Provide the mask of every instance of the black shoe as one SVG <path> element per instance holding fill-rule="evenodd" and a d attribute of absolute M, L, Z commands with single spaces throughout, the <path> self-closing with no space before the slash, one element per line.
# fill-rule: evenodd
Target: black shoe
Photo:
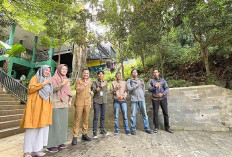
<path fill-rule="evenodd" d="M 158 129 L 156 127 L 153 132 L 156 133 L 158 133 Z"/>
<path fill-rule="evenodd" d="M 82 140 L 87 141 L 91 141 L 92 139 L 91 138 L 87 136 L 87 134 L 83 135 L 82 136 Z"/>
<path fill-rule="evenodd" d="M 132 129 L 131 133 L 132 135 L 136 135 L 136 131 L 133 131 Z"/>
<path fill-rule="evenodd" d="M 174 131 L 170 129 L 166 129 L 164 130 L 170 133 L 174 133 Z"/>
<path fill-rule="evenodd" d="M 73 137 L 72 141 L 72 145 L 77 145 L 77 137 Z"/>
<path fill-rule="evenodd" d="M 145 130 L 146 133 L 151 134 L 152 134 L 151 130 Z"/>
<path fill-rule="evenodd" d="M 100 133 L 101 134 L 106 136 L 110 135 L 104 130 L 101 130 Z"/>

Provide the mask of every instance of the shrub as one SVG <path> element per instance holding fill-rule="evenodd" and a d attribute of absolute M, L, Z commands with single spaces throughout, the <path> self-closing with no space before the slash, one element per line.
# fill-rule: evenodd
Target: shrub
<path fill-rule="evenodd" d="M 167 80 L 168 85 L 170 88 L 177 87 L 187 87 L 192 86 L 195 84 L 191 82 L 189 82 L 187 81 L 182 79 L 178 80 L 176 80 L 170 79 L 172 80 Z"/>

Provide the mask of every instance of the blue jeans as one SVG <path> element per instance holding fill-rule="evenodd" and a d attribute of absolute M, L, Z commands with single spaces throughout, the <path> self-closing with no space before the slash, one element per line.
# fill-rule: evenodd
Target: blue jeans
<path fill-rule="evenodd" d="M 150 130 L 149 125 L 148 117 L 146 111 L 146 105 L 145 101 L 134 101 L 136 102 L 132 102 L 131 107 L 131 130 L 134 131 L 136 130 L 135 125 L 136 127 L 136 115 L 138 106 L 139 106 L 141 114 L 142 114 L 143 121 L 144 125 L 144 129 L 146 130 Z"/>
<path fill-rule="evenodd" d="M 115 130 L 119 130 L 119 123 L 118 119 L 120 107 L 121 109 L 121 110 L 123 117 L 123 123 L 125 132 L 127 130 L 129 130 L 128 124 L 127 113 L 127 106 L 126 102 L 121 102 L 115 101 L 113 102 L 114 112 L 114 118 L 115 126 Z"/>

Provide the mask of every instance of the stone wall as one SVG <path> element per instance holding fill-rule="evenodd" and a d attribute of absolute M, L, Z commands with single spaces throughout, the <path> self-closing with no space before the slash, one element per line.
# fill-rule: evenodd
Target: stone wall
<path fill-rule="evenodd" d="M 168 107 L 169 111 L 170 123 L 171 127 L 175 130 L 194 130 L 217 131 L 229 131 L 232 127 L 232 92 L 231 90 L 212 85 L 203 86 L 176 88 L 171 88 L 168 97 Z M 106 130 L 114 130 L 114 115 L 113 110 L 112 99 L 110 95 L 108 95 L 108 100 L 106 117 L 105 124 Z M 151 95 L 148 91 L 146 94 L 147 112 L 149 119 L 151 128 L 153 129 L 153 120 L 152 116 L 153 114 L 151 100 Z M 143 129 L 143 122 L 139 111 L 137 114 L 137 129 Z M 69 125 L 72 126 L 74 114 L 74 107 L 72 107 L 69 112 Z M 160 127 L 163 130 L 163 117 L 162 112 L 160 107 L 159 117 Z M 92 108 L 89 120 L 89 127 L 92 128 L 93 112 Z M 128 119 L 130 125 L 130 114 L 131 110 L 130 107 L 130 103 L 128 100 Z M 120 126 L 123 131 L 123 126 L 121 113 L 119 114 Z"/>

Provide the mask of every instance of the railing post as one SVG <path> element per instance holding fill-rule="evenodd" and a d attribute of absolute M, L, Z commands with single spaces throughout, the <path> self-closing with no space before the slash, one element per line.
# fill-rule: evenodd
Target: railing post
<path fill-rule="evenodd" d="M 38 36 L 35 36 L 34 41 L 33 53 L 32 58 L 32 62 L 35 63 L 35 58 L 37 46 L 38 38 Z"/>
<path fill-rule="evenodd" d="M 14 37 L 16 25 L 14 24 L 12 24 L 11 29 L 9 40 L 9 45 L 12 46 L 13 44 Z"/>
<path fill-rule="evenodd" d="M 52 60 L 53 54 L 53 52 L 54 50 L 52 45 L 50 45 L 49 50 L 49 60 Z M 51 39 L 52 41 L 53 43 L 53 39 Z"/>
<path fill-rule="evenodd" d="M 52 61 L 54 60 L 52 60 L 54 48 L 53 49 L 52 45 L 50 45 L 49 50 L 49 63 L 52 68 L 52 73 L 51 71 L 52 75 L 53 75 L 55 71 L 55 67 Z M 52 40 L 53 40 L 53 39 L 52 38 Z"/>
<path fill-rule="evenodd" d="M 10 60 L 8 66 L 8 73 L 7 73 L 10 77 L 12 74 L 13 62 L 14 61 Z"/>
<path fill-rule="evenodd" d="M 36 53 L 38 40 L 38 36 L 35 36 L 34 39 L 34 44 L 33 48 L 32 61 L 30 62 L 35 63 Z M 33 68 L 35 67 L 31 67 L 30 71 L 29 69 L 28 78 L 30 79 L 35 73 L 35 72 Z"/>

